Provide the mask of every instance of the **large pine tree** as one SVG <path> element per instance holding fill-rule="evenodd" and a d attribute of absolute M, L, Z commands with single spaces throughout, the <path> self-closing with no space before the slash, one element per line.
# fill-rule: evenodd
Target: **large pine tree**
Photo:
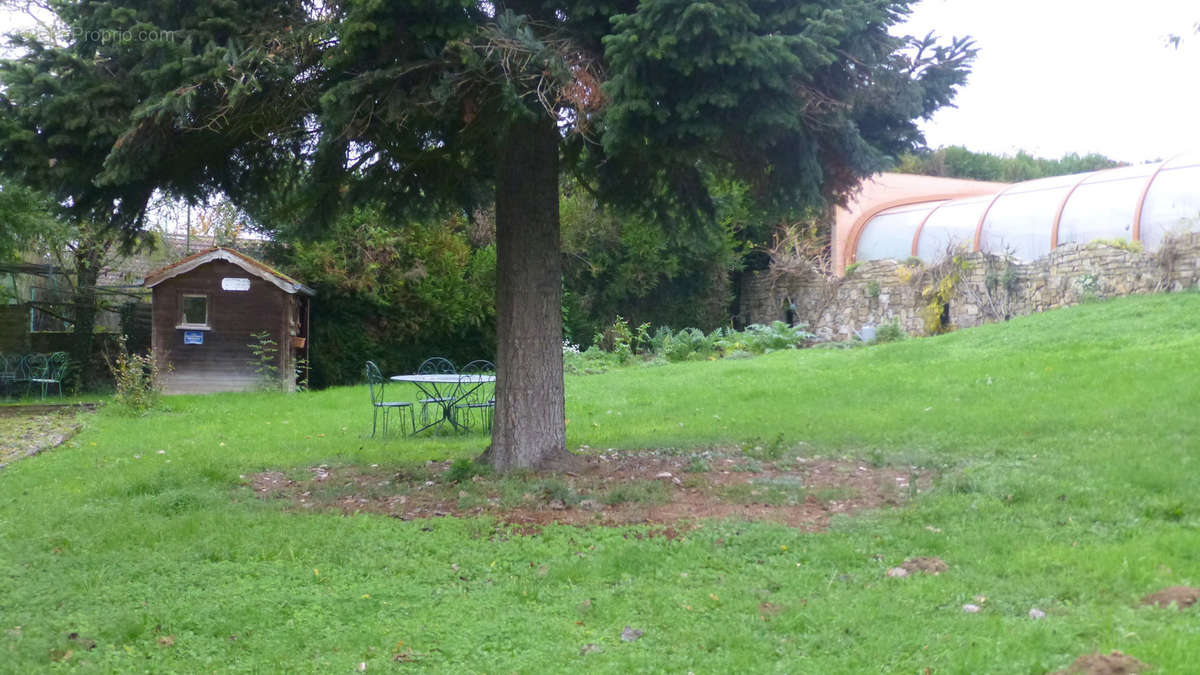
<path fill-rule="evenodd" d="M 172 3 L 154 0 L 86 1 L 57 4 L 75 39 L 65 49 L 27 43 L 28 54 L 5 65 L 0 158 L 74 208 L 132 232 L 139 228 L 146 201 L 155 187 L 192 199 L 217 190 L 252 208 L 270 202 L 316 224 L 361 200 L 384 201 L 398 218 L 495 202 L 498 245 L 498 358 L 497 409 L 489 460 L 497 469 L 551 465 L 565 456 L 558 197 L 559 173 L 569 171 L 603 200 L 684 226 L 712 213 L 708 187 L 714 178 L 738 178 L 765 204 L 788 209 L 842 198 L 865 176 L 921 141 L 914 122 L 949 102 L 971 58 L 969 43 L 904 42 L 887 32 L 907 11 L 908 0 L 669 0 L 566 2 L 454 0 Z"/>

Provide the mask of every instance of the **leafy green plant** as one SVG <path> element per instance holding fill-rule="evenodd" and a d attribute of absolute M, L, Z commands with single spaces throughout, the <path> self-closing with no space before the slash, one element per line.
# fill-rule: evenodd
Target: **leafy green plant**
<path fill-rule="evenodd" d="M 615 505 L 625 503 L 662 504 L 669 501 L 669 494 L 666 486 L 661 481 L 645 480 L 621 484 L 608 491 L 603 498 L 604 504 Z"/>
<path fill-rule="evenodd" d="M 618 315 L 609 327 L 594 336 L 593 343 L 602 349 L 616 355 L 618 362 L 622 364 L 627 363 L 632 357 L 634 353 L 635 337 L 626 319 Z"/>
<path fill-rule="evenodd" d="M 755 324 L 747 327 L 741 337 L 749 352 L 756 353 L 764 353 L 770 351 L 795 348 L 816 337 L 799 326 L 791 326 L 782 321 L 775 321 L 768 325 Z"/>
<path fill-rule="evenodd" d="M 940 262 L 911 272 L 910 282 L 918 287 L 921 297 L 926 303 L 921 312 L 927 334 L 934 335 L 945 333 L 953 329 L 947 318 L 950 302 L 955 296 L 963 273 L 971 268 L 971 263 L 967 258 L 965 250 L 949 247 Z M 898 271 L 910 269 L 903 266 Z"/>
<path fill-rule="evenodd" d="M 993 267 L 989 267 L 984 280 L 985 286 L 988 290 L 993 291 L 1003 290 L 1008 293 L 1014 293 L 1018 290 L 1019 284 L 1019 278 L 1016 269 L 1013 265 L 1009 264 L 1004 266 L 1004 270 L 998 270 Z"/>
<path fill-rule="evenodd" d="M 450 466 L 443 475 L 443 480 L 448 483 L 464 483 L 479 475 L 486 475 L 489 471 L 487 465 L 465 458 L 461 458 L 453 461 Z"/>
<path fill-rule="evenodd" d="M 727 358 L 743 358 L 776 350 L 797 348 L 809 343 L 815 336 L 800 325 L 791 326 L 779 320 L 768 325 L 754 324 L 741 331 L 726 327 L 719 327 L 707 334 L 696 328 L 685 328 L 677 332 L 668 327 L 660 327 L 651 335 L 649 324 L 642 324 L 634 333 L 623 318 L 618 316 L 616 321 L 602 333 L 596 335 L 594 345 L 582 354 L 576 349 L 564 349 L 564 367 L 567 373 L 602 372 L 610 366 L 626 365 L 635 354 L 648 364 Z"/>
<path fill-rule="evenodd" d="M 125 336 L 119 336 L 115 342 L 115 354 L 104 353 L 104 359 L 108 369 L 113 378 L 116 390 L 114 400 L 118 405 L 135 414 L 142 414 L 154 408 L 159 402 L 163 390 L 157 358 L 153 353 L 137 354 L 128 351 Z"/>
<path fill-rule="evenodd" d="M 743 444 L 743 453 L 753 461 L 758 460 L 774 461 L 780 458 L 791 448 L 786 442 L 784 433 L 778 433 L 770 442 L 762 443 L 756 439 Z"/>
<path fill-rule="evenodd" d="M 900 325 L 898 319 L 891 322 L 883 324 L 877 327 L 874 342 L 879 343 L 897 342 L 908 337 L 907 334 Z"/>
<path fill-rule="evenodd" d="M 872 280 L 867 283 L 864 292 L 865 297 L 871 299 L 875 299 L 879 298 L 881 291 L 880 285 L 876 280 Z"/>
<path fill-rule="evenodd" d="M 250 334 L 254 341 L 248 345 L 252 357 L 249 363 L 258 377 L 260 387 L 264 390 L 280 390 L 279 369 L 277 363 L 277 357 L 279 350 L 278 344 L 272 337 L 269 331 L 264 330 Z"/>
<path fill-rule="evenodd" d="M 565 505 L 571 505 L 578 504 L 583 498 L 563 481 L 557 478 L 547 478 L 536 482 L 532 485 L 532 492 L 538 495 L 546 502 L 560 501 Z"/>
<path fill-rule="evenodd" d="M 609 368 L 620 365 L 616 356 L 603 350 L 599 347 L 594 345 L 581 352 L 576 348 L 572 350 L 564 350 L 564 371 L 569 374 L 598 374 L 606 372 Z"/>
<path fill-rule="evenodd" d="M 1100 238 L 1092 240 L 1088 244 L 1088 248 L 1094 248 L 1098 246 L 1106 246 L 1133 253 L 1141 253 L 1144 249 L 1142 241 L 1134 241 L 1125 238 L 1117 237 L 1115 238 Z"/>
<path fill-rule="evenodd" d="M 642 353 L 652 349 L 652 339 L 649 333 L 651 327 L 651 323 L 645 322 L 638 326 L 634 339 L 634 348 L 637 353 Z"/>
<path fill-rule="evenodd" d="M 1081 276 L 1078 283 L 1081 290 L 1084 294 L 1097 294 L 1100 288 L 1100 280 L 1098 275 L 1089 273 Z"/>
<path fill-rule="evenodd" d="M 685 328 L 676 333 L 673 341 L 667 343 L 665 355 L 669 361 L 681 361 L 688 360 L 694 354 L 705 355 L 708 348 L 705 333 L 694 328 Z"/>
<path fill-rule="evenodd" d="M 310 379 L 310 368 L 309 359 L 302 357 L 298 357 L 295 364 L 296 386 L 297 392 L 305 392 L 309 390 Z"/>

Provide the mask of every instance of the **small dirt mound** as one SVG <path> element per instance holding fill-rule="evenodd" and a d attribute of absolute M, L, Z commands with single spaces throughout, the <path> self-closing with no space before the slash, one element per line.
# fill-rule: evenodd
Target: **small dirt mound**
<path fill-rule="evenodd" d="M 1109 654 L 1101 654 L 1097 652 L 1081 656 L 1066 669 L 1055 671 L 1050 675 L 1130 675 L 1141 672 L 1151 667 L 1150 666 L 1118 651 L 1114 651 Z"/>
<path fill-rule="evenodd" d="M 1175 586 L 1166 588 L 1142 598 L 1142 604 L 1168 608 L 1173 602 L 1180 611 L 1193 605 L 1200 599 L 1200 588 L 1181 586 Z"/>
<path fill-rule="evenodd" d="M 935 557 L 916 557 L 905 561 L 900 567 L 910 573 L 916 573 L 918 572 L 935 575 L 941 574 L 949 569 L 949 565 L 939 558 Z"/>

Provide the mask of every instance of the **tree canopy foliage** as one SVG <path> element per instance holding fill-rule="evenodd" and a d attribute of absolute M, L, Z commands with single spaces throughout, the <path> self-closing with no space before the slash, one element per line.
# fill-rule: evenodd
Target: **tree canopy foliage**
<path fill-rule="evenodd" d="M 1038 158 L 1022 150 L 1013 156 L 974 152 L 962 146 L 950 146 L 931 151 L 904 154 L 900 158 L 896 171 L 904 173 L 999 182 L 1017 182 L 1054 176 L 1088 172 L 1121 166 L 1121 163 L 1099 154 L 1079 155 L 1071 152 L 1058 159 Z"/>
<path fill-rule="evenodd" d="M 714 219 L 713 185 L 737 177 L 761 208 L 781 211 L 845 197 L 862 178 L 921 141 L 916 121 L 949 102 L 975 51 L 969 41 L 904 40 L 888 32 L 908 11 L 909 0 L 846 0 L 695 2 L 688 0 L 513 1 L 235 0 L 216 3 L 81 0 L 54 6 L 74 38 L 64 47 L 20 37 L 25 54 L 0 66 L 6 90 L 0 99 L 0 159 L 67 207 L 68 213 L 136 233 L 144 225 L 145 205 L 156 189 L 193 200 L 221 191 L 243 206 L 274 206 L 273 217 L 326 226 L 341 213 L 367 201 L 382 204 L 396 223 L 496 202 L 498 373 L 496 424 L 490 458 L 497 467 L 540 464 L 563 452 L 558 184 L 560 172 L 571 173 L 603 202 L 681 230 Z"/>
<path fill-rule="evenodd" d="M 733 181 L 713 188 L 715 218 L 705 226 L 685 229 L 671 228 L 670 223 L 606 206 L 572 181 L 564 185 L 561 207 L 566 329 L 567 339 L 587 346 L 593 336 L 620 315 L 637 325 L 646 321 L 660 326 L 695 327 L 709 331 L 730 319 L 731 276 L 742 268 L 744 255 L 767 242 L 775 225 L 752 207 L 744 185 Z"/>
<path fill-rule="evenodd" d="M 39 234 L 53 228 L 52 205 L 46 197 L 18 183 L 11 181 L 5 181 L 0 184 L 0 244 L 0 262 L 12 260 L 18 257 L 21 252 L 28 248 Z"/>
<path fill-rule="evenodd" d="M 276 244 L 270 252 L 272 259 L 315 290 L 320 303 L 310 332 L 314 344 L 311 386 L 318 387 L 359 381 L 367 354 L 388 372 L 414 372 L 422 360 L 433 352 L 461 363 L 477 358 L 493 357 L 494 334 L 495 246 L 473 246 L 462 218 L 397 227 L 380 208 L 366 205 L 342 214 L 320 238 Z"/>

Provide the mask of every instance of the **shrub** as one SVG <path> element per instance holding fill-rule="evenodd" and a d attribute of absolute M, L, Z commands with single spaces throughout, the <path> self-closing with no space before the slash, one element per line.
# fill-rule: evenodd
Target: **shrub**
<path fill-rule="evenodd" d="M 131 353 L 127 350 L 125 336 L 116 339 L 116 353 L 112 356 L 105 352 L 104 359 L 115 383 L 116 391 L 114 399 L 117 404 L 136 414 L 145 413 L 156 406 L 160 398 L 162 391 L 159 368 L 153 351 L 142 354 Z"/>
<path fill-rule="evenodd" d="M 896 342 L 904 339 L 908 336 L 897 320 L 890 323 L 881 325 L 877 328 L 874 342 L 879 343 Z"/>
<path fill-rule="evenodd" d="M 495 360 L 494 310 L 495 248 L 482 237 L 476 243 L 474 228 L 483 221 L 460 213 L 440 220 L 399 223 L 383 204 L 366 202 L 341 214 L 316 240 L 284 230 L 265 254 L 274 265 L 317 291 L 320 312 L 314 308 L 310 345 L 311 386 L 315 389 L 361 381 L 364 361 L 372 357 L 383 372 L 413 372 L 424 359 L 437 354 L 460 364 L 479 358 Z"/>
<path fill-rule="evenodd" d="M 488 466 L 478 463 L 471 459 L 462 458 L 454 460 L 443 476 L 444 482 L 449 483 L 460 483 L 467 482 L 476 476 L 485 474 L 488 470 Z"/>
<path fill-rule="evenodd" d="M 745 332 L 743 341 L 747 346 L 749 352 L 756 353 L 762 353 L 774 350 L 794 348 L 812 339 L 814 335 L 797 326 L 790 326 L 782 321 L 776 321 L 768 325 L 755 324 L 748 327 Z"/>
<path fill-rule="evenodd" d="M 796 348 L 805 345 L 815 337 L 801 326 L 791 326 L 779 320 L 768 325 L 755 324 L 740 332 L 726 327 L 718 328 L 707 334 L 696 328 L 685 328 L 675 333 L 670 327 L 660 327 L 651 335 L 649 324 L 643 324 L 633 331 L 622 317 L 618 316 L 616 321 L 602 333 L 596 335 L 596 343 L 583 353 L 568 343 L 564 348 L 564 370 L 569 373 L 602 372 L 609 366 L 626 365 L 636 354 L 645 364 L 704 360 L 716 358 L 742 358 L 775 350 Z"/>

